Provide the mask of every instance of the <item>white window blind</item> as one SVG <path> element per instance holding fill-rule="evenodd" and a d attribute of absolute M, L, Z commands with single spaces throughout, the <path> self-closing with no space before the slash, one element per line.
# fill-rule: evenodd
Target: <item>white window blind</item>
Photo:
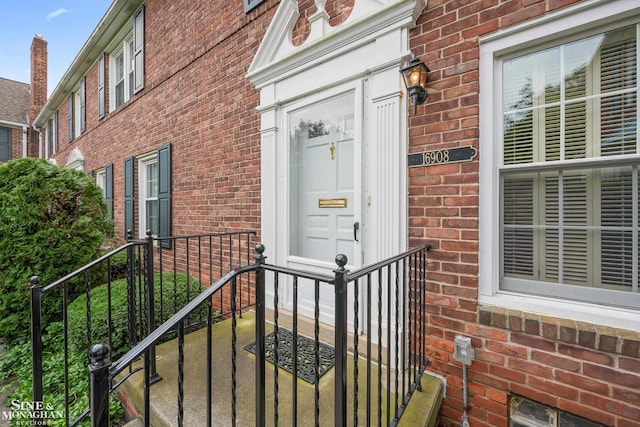
<path fill-rule="evenodd" d="M 638 76 L 638 28 L 634 25 L 520 56 L 504 60 L 502 74 L 502 164 L 500 168 L 502 229 L 501 234 L 501 289 L 635 307 L 639 300 L 626 298 L 614 292 L 583 291 L 589 289 L 638 293 L 640 258 L 639 251 L 640 192 L 638 188 Z"/>

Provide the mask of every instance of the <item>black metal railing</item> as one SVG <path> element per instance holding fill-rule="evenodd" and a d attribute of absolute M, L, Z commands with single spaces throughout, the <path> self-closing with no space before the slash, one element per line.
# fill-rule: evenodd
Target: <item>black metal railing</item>
<path fill-rule="evenodd" d="M 187 303 L 200 295 L 203 289 L 215 283 L 225 272 L 254 263 L 251 255 L 255 232 L 230 232 L 157 239 L 148 234 L 145 239 L 133 240 L 130 232 L 129 242 L 51 284 L 43 287 L 38 276 L 32 277 L 31 298 L 32 360 L 33 402 L 42 402 L 45 394 L 43 387 L 43 356 L 49 351 L 42 341 L 49 325 L 43 323 L 43 304 L 50 304 L 49 295 L 57 294 L 63 296 L 60 310 L 53 318 L 62 321 L 62 336 L 48 338 L 63 342 L 63 377 L 53 380 L 64 389 L 64 426 L 76 425 L 90 414 L 89 407 L 72 416 L 69 408 L 78 398 L 71 393 L 69 357 L 76 347 L 86 348 L 87 359 L 105 356 L 95 353 L 91 343 L 102 342 L 118 352 L 111 356 L 118 357 L 134 347 Z M 230 311 L 230 296 L 220 292 L 219 298 L 211 303 L 209 314 L 203 310 L 192 313 L 185 321 L 185 330 L 192 330 L 207 322 L 213 316 L 224 318 Z M 83 337 L 79 338 L 70 333 L 69 305 L 79 293 L 85 297 L 85 320 L 82 325 Z M 237 305 L 242 308 L 255 305 L 254 293 L 246 280 L 237 297 Z M 106 303 L 96 307 L 93 300 L 94 288 L 106 286 Z M 150 380 L 155 383 L 161 379 L 155 369 L 155 345 L 148 348 L 151 358 Z M 126 310 L 125 332 L 121 330 L 116 316 Z M 117 291 L 124 289 L 124 298 L 117 299 Z M 176 329 L 172 335 L 180 334 Z M 169 333 L 164 338 L 172 338 Z"/>
<path fill-rule="evenodd" d="M 190 403 L 186 396 L 185 339 L 190 316 L 206 306 L 204 366 L 197 376 L 206 378 L 204 403 L 199 393 L 196 412 L 205 413 L 205 418 L 197 425 L 294 425 L 311 423 L 311 413 L 298 413 L 299 399 L 310 388 L 298 382 L 299 350 L 297 336 L 301 330 L 298 297 L 300 289 L 309 287 L 314 293 L 312 331 L 313 339 L 313 417 L 315 425 L 321 424 L 321 413 L 333 412 L 329 425 L 397 425 L 414 391 L 420 388 L 420 379 L 428 362 L 425 351 L 426 320 L 425 305 L 426 260 L 429 246 L 425 245 L 352 273 L 346 270 L 347 260 L 343 254 L 336 257 L 336 268 L 331 276 L 266 264 L 263 245 L 256 245 L 255 264 L 232 269 L 149 334 L 115 362 L 111 363 L 109 345 L 101 343 L 92 346 L 90 366 L 91 418 L 93 426 L 109 426 L 108 396 L 119 389 L 134 374 L 133 365 L 142 370 L 143 400 L 142 417 L 146 426 L 152 425 L 151 392 L 155 371 L 153 349 L 164 337 L 177 331 L 177 356 L 173 370 L 177 372 L 175 419 L 169 421 L 170 425 L 185 426 L 186 406 Z M 251 357 L 241 352 L 239 319 L 249 306 L 241 303 L 240 290 L 253 284 L 255 323 L 253 334 L 255 341 L 255 371 L 251 377 L 255 384 L 253 397 L 246 390 L 239 397 L 239 365 Z M 281 393 L 286 381 L 279 373 L 278 331 L 287 327 L 292 327 L 290 401 L 284 403 L 285 394 Z M 320 385 L 320 364 L 319 357 L 322 332 L 332 331 L 330 342 L 335 348 L 334 386 L 328 391 Z M 221 292 L 227 292 L 229 305 L 228 320 L 231 324 L 231 337 L 219 344 L 214 335 L 213 305 Z M 222 397 L 215 399 L 213 393 L 224 386 L 222 381 L 212 381 L 216 372 L 212 362 L 215 352 L 231 352 L 229 389 L 222 390 Z M 333 326 L 321 321 L 321 295 L 333 294 Z M 275 335 L 272 348 L 273 364 L 266 365 L 266 329 L 271 329 Z M 213 409 L 223 401 L 231 404 L 225 415 Z M 249 415 L 242 411 L 247 404 L 252 405 Z M 266 294 L 274 298 L 267 302 Z M 269 409 L 267 400 L 273 403 Z"/>

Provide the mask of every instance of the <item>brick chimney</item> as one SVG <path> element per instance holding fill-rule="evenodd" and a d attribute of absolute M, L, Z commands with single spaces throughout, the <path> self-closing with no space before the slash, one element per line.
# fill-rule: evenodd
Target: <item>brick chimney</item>
<path fill-rule="evenodd" d="M 47 42 L 41 34 L 36 34 L 32 40 L 31 51 L 30 107 L 29 112 L 29 118 L 32 123 L 46 102 L 47 98 Z"/>

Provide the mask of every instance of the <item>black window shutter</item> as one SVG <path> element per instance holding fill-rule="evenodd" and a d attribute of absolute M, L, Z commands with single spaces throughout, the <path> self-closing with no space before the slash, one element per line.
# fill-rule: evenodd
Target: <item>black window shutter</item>
<path fill-rule="evenodd" d="M 244 4 L 245 14 L 247 13 L 256 7 L 260 4 L 264 2 L 266 0 L 244 0 Z"/>
<path fill-rule="evenodd" d="M 144 76 L 145 78 L 144 69 L 144 6 L 142 6 L 135 14 L 133 18 L 134 50 L 134 84 L 133 93 L 135 94 L 144 88 Z"/>
<path fill-rule="evenodd" d="M 83 77 L 81 81 L 80 94 L 80 132 L 84 132 L 86 128 L 86 77 Z"/>
<path fill-rule="evenodd" d="M 68 98 L 68 140 L 70 143 L 73 139 L 73 93 L 71 93 Z"/>
<path fill-rule="evenodd" d="M 98 61 L 98 115 L 99 119 L 104 118 L 105 114 L 105 54 L 103 53 L 100 57 Z"/>
<path fill-rule="evenodd" d="M 135 234 L 134 227 L 135 227 L 134 216 L 135 213 L 134 208 L 134 159 L 132 156 L 125 158 L 124 163 L 124 234 L 127 239 L 127 231 L 130 230 Z"/>
<path fill-rule="evenodd" d="M 11 130 L 8 128 L 0 127 L 0 161 L 7 161 L 11 160 Z"/>
<path fill-rule="evenodd" d="M 111 217 L 113 220 L 113 164 L 108 164 L 105 168 L 105 197 L 106 203 Z"/>
<path fill-rule="evenodd" d="M 158 156 L 158 195 L 159 217 L 159 224 L 158 237 L 167 237 L 171 236 L 171 145 L 167 144 L 160 147 L 157 152 Z M 171 240 L 165 240 L 161 242 L 163 248 L 171 248 Z"/>

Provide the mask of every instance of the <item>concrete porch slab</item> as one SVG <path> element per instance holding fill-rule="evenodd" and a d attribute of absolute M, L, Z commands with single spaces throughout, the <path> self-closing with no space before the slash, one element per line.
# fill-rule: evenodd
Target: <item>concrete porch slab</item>
<path fill-rule="evenodd" d="M 185 335 L 184 356 L 184 426 L 206 426 L 206 340 L 207 328 Z M 213 342 L 212 415 L 212 426 L 232 426 L 232 321 L 228 319 L 213 326 L 212 331 Z M 159 345 L 156 349 L 157 372 L 164 378 L 151 386 L 151 405 L 150 424 L 157 427 L 178 425 L 178 349 L 177 339 Z M 242 348 L 255 340 L 254 332 L 255 318 L 253 311 L 237 318 L 236 354 L 236 426 L 255 426 L 255 356 Z M 315 421 L 315 386 L 300 379 L 296 382 L 297 400 L 293 400 L 293 375 L 278 368 L 278 425 L 293 425 L 294 407 L 299 425 L 309 425 Z M 354 399 L 354 386 L 352 382 L 347 386 L 348 406 L 348 424 L 352 425 L 357 416 L 357 425 L 367 425 L 367 391 L 366 362 L 360 358 L 358 362 L 358 400 Z M 394 414 L 395 394 L 386 392 L 386 369 L 380 370 L 382 395 L 380 411 L 378 408 L 378 366 L 373 364 L 370 385 L 371 393 L 371 424 L 377 424 L 378 411 L 382 414 L 383 424 L 386 423 L 387 395 L 390 399 L 390 419 Z M 330 369 L 319 381 L 319 420 L 321 425 L 334 425 L 334 369 Z M 143 373 L 138 371 L 125 381 L 120 388 L 120 395 L 135 416 L 143 411 Z M 268 362 L 266 372 L 266 425 L 275 426 L 274 407 L 275 403 L 274 366 Z M 419 420 L 430 415 L 435 410 L 427 408 L 427 403 L 420 403 L 413 409 L 405 411 L 403 418 L 412 414 L 412 420 Z M 353 379 L 354 360 L 350 355 L 348 362 L 348 378 Z M 415 391 L 414 396 L 422 395 L 426 399 L 432 399 L 431 394 Z M 437 385 L 433 394 L 439 410 Z M 417 425 L 429 426 L 428 421 L 420 421 Z M 267 333 L 274 329 L 267 323 Z M 425 383 L 425 390 L 433 386 Z"/>

